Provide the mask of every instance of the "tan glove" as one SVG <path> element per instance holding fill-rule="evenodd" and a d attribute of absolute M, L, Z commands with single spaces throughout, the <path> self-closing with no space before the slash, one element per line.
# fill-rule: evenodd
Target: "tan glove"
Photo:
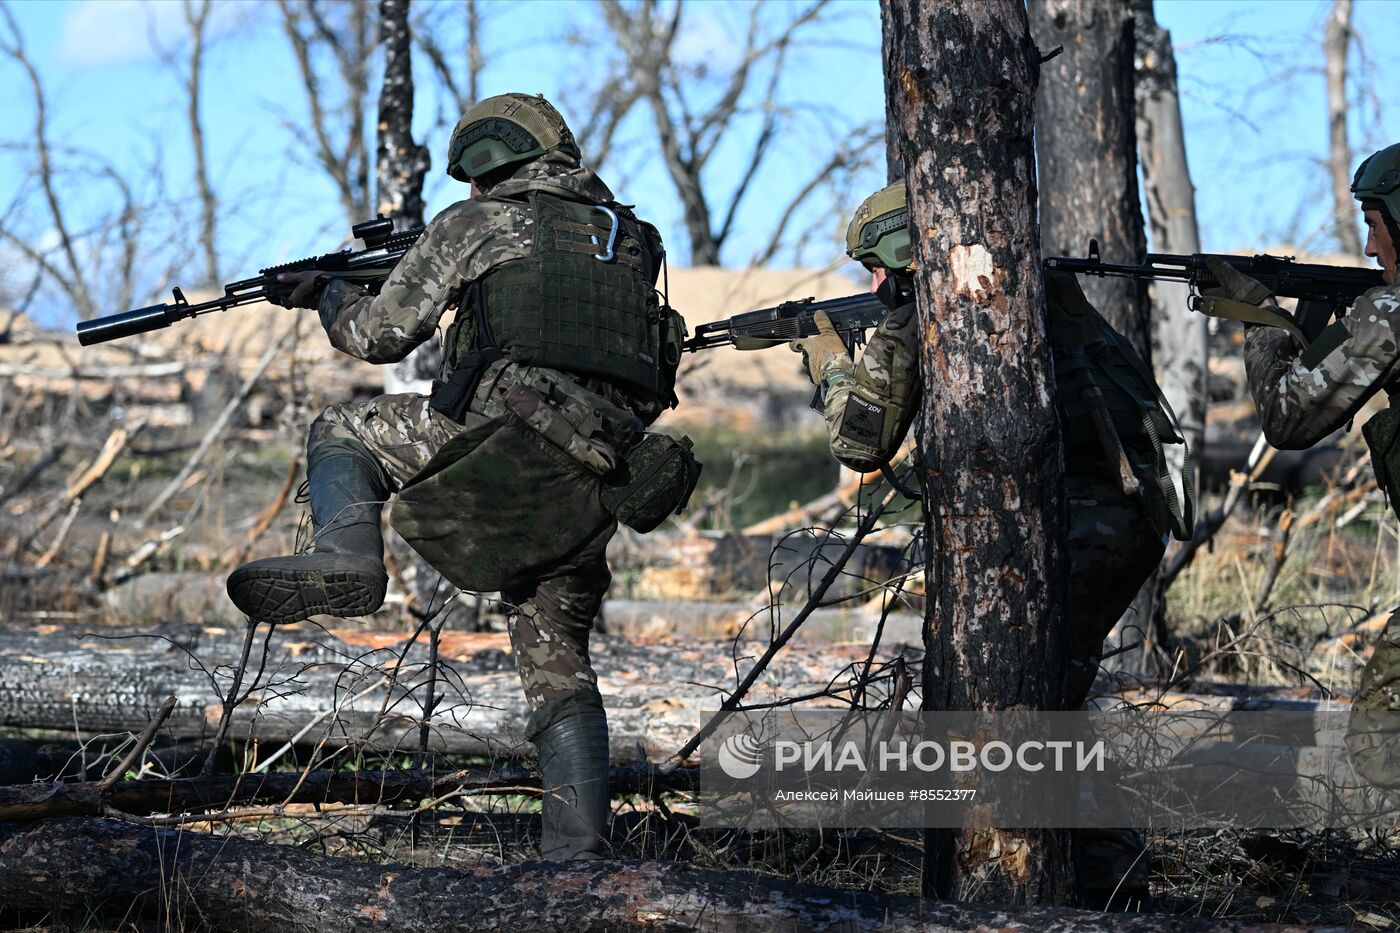
<path fill-rule="evenodd" d="M 1220 258 L 1209 256 L 1205 259 L 1207 268 L 1218 284 L 1202 291 L 1199 305 L 1192 306 L 1210 316 L 1241 321 L 1248 325 L 1261 325 L 1281 328 L 1287 331 L 1303 349 L 1308 348 L 1309 342 L 1290 315 L 1279 307 L 1272 293 L 1260 282 L 1238 271 L 1234 266 Z"/>
<path fill-rule="evenodd" d="M 802 352 L 812 383 L 820 383 L 822 371 L 827 361 L 836 356 L 848 356 L 845 345 L 825 312 L 817 312 L 813 319 L 818 329 L 818 334 L 792 341 L 788 344 L 792 350 Z"/>
<path fill-rule="evenodd" d="M 1215 287 L 1203 290 L 1202 295 L 1208 298 L 1233 300 L 1256 306 L 1270 306 L 1275 304 L 1273 297 L 1268 288 L 1256 280 L 1240 272 L 1229 263 L 1214 256 L 1208 256 L 1205 261 L 1207 268 L 1218 283 Z"/>

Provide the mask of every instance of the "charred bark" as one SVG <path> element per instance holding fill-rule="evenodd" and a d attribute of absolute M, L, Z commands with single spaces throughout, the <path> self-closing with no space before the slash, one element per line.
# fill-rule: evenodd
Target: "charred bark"
<path fill-rule="evenodd" d="M 1062 702 L 1067 649 L 1063 613 L 1066 577 L 1064 476 L 1039 263 L 1032 130 L 1038 63 L 1023 4 L 1015 0 L 968 0 L 957 5 L 915 0 L 882 0 L 891 36 L 885 67 L 888 123 L 899 135 L 911 193 L 911 220 L 923 345 L 921 366 L 927 392 L 918 423 L 926 511 L 928 608 L 925 627 L 924 706 L 931 709 L 1058 708 Z M 965 833 L 956 862 L 948 834 L 931 832 L 925 889 L 949 895 L 962 883 L 963 893 L 1001 902 L 1055 903 L 1069 896 L 1069 875 L 1062 834 L 1045 831 Z"/>
<path fill-rule="evenodd" d="M 1065 51 L 1044 63 L 1036 96 L 1036 151 L 1039 169 L 1041 241 L 1044 255 L 1083 255 L 1090 238 L 1097 240 L 1105 262 L 1138 263 L 1146 247 L 1137 183 L 1133 84 L 1134 30 L 1132 11 L 1119 0 L 1031 0 L 1029 7 L 1032 34 L 1039 48 L 1047 51 L 1063 45 Z M 1146 283 L 1135 279 L 1086 277 L 1080 281 L 1089 300 L 1119 332 L 1127 336 L 1144 359 L 1151 361 L 1150 319 Z"/>
<path fill-rule="evenodd" d="M 518 793 L 521 788 L 540 788 L 540 778 L 533 769 L 495 768 L 468 772 L 435 773 L 421 770 L 385 771 L 329 771 L 258 773 L 156 780 L 127 780 L 105 787 L 100 782 L 19 784 L 0 787 L 0 822 L 82 815 L 102 815 L 112 810 L 133 815 L 218 812 L 230 807 L 254 804 L 356 804 L 415 807 L 426 798 L 438 798 L 456 791 L 467 793 Z M 695 772 L 686 768 L 663 772 L 649 765 L 612 768 L 608 788 L 616 796 L 695 790 Z"/>
<path fill-rule="evenodd" d="M 1011 928 L 1052 929 L 1069 933 L 1192 933 L 1196 931 L 1285 931 L 1299 928 L 1150 916 L 1124 916 L 1048 908 L 1012 910 L 931 903 L 917 899 L 798 884 L 763 875 L 698 868 L 670 862 L 581 861 L 562 863 L 536 861 L 496 868 L 425 868 L 354 861 L 233 837 L 141 827 L 112 820 L 71 818 L 24 824 L 0 824 L 0 904 L 9 910 L 59 915 L 176 918 L 181 929 L 252 931 L 289 928 L 334 933 L 391 929 L 401 933 L 450 929 L 533 931 L 697 930 L 735 932 L 878 929 L 895 933 L 962 931 Z"/>
<path fill-rule="evenodd" d="M 385 69 L 378 110 L 377 161 L 378 211 L 394 220 L 396 231 L 420 225 L 424 222 L 423 182 L 431 161 L 427 148 L 415 142 L 412 136 L 414 101 L 409 20 L 409 0 L 380 0 L 380 40 L 385 52 Z"/>

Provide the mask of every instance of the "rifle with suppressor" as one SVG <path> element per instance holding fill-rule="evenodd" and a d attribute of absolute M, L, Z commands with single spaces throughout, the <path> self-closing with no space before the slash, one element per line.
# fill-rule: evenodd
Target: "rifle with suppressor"
<path fill-rule="evenodd" d="M 1047 271 L 1064 271 L 1082 275 L 1125 277 L 1137 279 L 1179 281 L 1190 286 L 1192 292 L 1189 307 L 1203 312 L 1201 290 L 1221 285 L 1207 267 L 1206 259 L 1217 258 L 1265 286 L 1273 295 L 1298 299 L 1297 309 L 1290 317 L 1286 312 L 1263 309 L 1261 315 L 1248 318 L 1251 322 L 1297 329 L 1309 343 L 1341 312 L 1348 308 L 1362 293 L 1385 284 L 1379 270 L 1300 263 L 1289 257 L 1258 255 L 1251 257 L 1215 254 L 1176 255 L 1148 253 L 1140 265 L 1122 265 L 1101 262 L 1096 244 L 1091 241 L 1088 258 L 1048 257 L 1042 262 Z"/>
<path fill-rule="evenodd" d="M 317 270 L 332 278 L 349 279 L 365 285 L 375 294 L 397 263 L 424 231 L 421 226 L 394 234 L 392 220 L 381 216 L 352 225 L 353 237 L 364 241 L 364 250 L 350 249 L 262 269 L 258 275 L 226 285 L 222 296 L 199 304 L 190 304 L 179 287 L 172 289 L 174 302 L 142 308 L 85 321 L 76 326 L 80 345 L 86 346 L 156 330 L 198 315 L 267 300 L 269 288 L 291 290 L 276 283 L 276 276 L 282 273 Z"/>
<path fill-rule="evenodd" d="M 863 342 L 865 330 L 878 325 L 889 311 L 874 294 L 860 294 L 840 298 L 818 301 L 811 298 L 787 302 L 774 307 L 745 312 L 719 321 L 698 325 L 693 336 L 682 345 L 687 353 L 728 345 L 740 350 L 755 350 L 780 345 L 796 339 L 812 336 L 819 332 L 813 316 L 821 311 L 826 314 L 850 351 Z"/>

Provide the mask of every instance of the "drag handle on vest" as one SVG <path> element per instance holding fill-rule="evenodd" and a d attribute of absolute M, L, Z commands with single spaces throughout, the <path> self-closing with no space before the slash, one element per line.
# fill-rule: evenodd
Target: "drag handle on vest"
<path fill-rule="evenodd" d="M 1136 495 L 1141 491 L 1141 485 L 1133 472 L 1120 438 L 1111 418 L 1104 404 L 1102 393 L 1097 387 L 1092 386 L 1085 389 L 1083 394 L 1086 402 L 1090 404 L 1094 426 L 1106 459 L 1109 464 L 1116 464 L 1120 486 L 1125 495 Z"/>
<path fill-rule="evenodd" d="M 1136 495 L 1141 491 L 1141 485 L 1133 471 L 1120 437 L 1109 412 L 1102 392 L 1097 385 L 1090 384 L 1081 391 L 1082 398 L 1089 408 L 1094 429 L 1106 462 L 1111 467 L 1116 467 L 1120 487 L 1125 495 Z M 1086 354 L 1081 346 L 1071 351 L 1072 356 L 1082 361 Z"/>

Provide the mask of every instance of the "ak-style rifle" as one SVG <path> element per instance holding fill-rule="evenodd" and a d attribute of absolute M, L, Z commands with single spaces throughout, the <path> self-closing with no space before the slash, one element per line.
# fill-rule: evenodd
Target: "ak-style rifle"
<path fill-rule="evenodd" d="M 1277 317 L 1279 321 L 1251 318 L 1253 322 L 1296 327 L 1309 343 L 1339 313 L 1347 308 L 1363 293 L 1384 284 L 1380 270 L 1297 263 L 1293 258 L 1268 255 L 1242 256 L 1202 253 L 1183 255 L 1148 253 L 1139 265 L 1103 263 L 1094 243 L 1087 258 L 1049 257 L 1043 263 L 1046 270 L 1071 272 L 1075 274 L 1184 282 L 1191 287 L 1190 308 L 1202 311 L 1200 291 L 1219 285 L 1205 262 L 1213 258 L 1223 261 L 1262 284 L 1274 295 L 1298 300 L 1297 310 L 1290 316 L 1265 310 L 1263 317 Z"/>
<path fill-rule="evenodd" d="M 198 315 L 266 300 L 270 291 L 290 291 L 290 287 L 278 284 L 275 277 L 282 273 L 317 270 L 332 278 L 347 279 L 366 286 L 375 293 L 397 263 L 424 231 L 422 226 L 394 234 L 392 220 L 381 216 L 352 225 L 353 236 L 363 241 L 364 249 L 348 249 L 262 269 L 258 275 L 226 285 L 222 296 L 201 303 L 190 304 L 179 287 L 173 288 L 173 302 L 136 309 L 83 322 L 76 327 L 80 345 L 86 346 L 156 330 Z"/>
<path fill-rule="evenodd" d="M 860 294 L 840 298 L 818 301 L 812 298 L 786 302 L 773 307 L 746 312 L 718 321 L 699 325 L 695 330 L 695 335 L 683 343 L 684 351 L 693 352 L 723 346 L 732 346 L 740 350 L 755 350 L 783 344 L 796 339 L 812 336 L 819 333 L 813 315 L 824 311 L 850 350 L 862 343 L 865 331 L 878 325 L 889 311 L 874 294 Z"/>

